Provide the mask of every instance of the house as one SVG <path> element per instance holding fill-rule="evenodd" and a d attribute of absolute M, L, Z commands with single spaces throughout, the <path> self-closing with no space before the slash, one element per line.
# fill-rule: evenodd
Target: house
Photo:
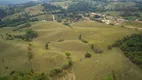
<path fill-rule="evenodd" d="M 102 20 L 103 23 L 110 24 L 110 20 Z"/>
<path fill-rule="evenodd" d="M 46 22 L 46 20 L 42 20 L 42 22 Z"/>

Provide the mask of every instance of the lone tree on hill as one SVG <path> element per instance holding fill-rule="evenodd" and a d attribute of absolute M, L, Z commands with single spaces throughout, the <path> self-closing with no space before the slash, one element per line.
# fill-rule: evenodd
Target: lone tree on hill
<path fill-rule="evenodd" d="M 86 53 L 85 56 L 85 58 L 90 58 L 91 56 L 91 54 L 90 53 Z"/>
<path fill-rule="evenodd" d="M 46 50 L 49 49 L 49 43 L 51 42 L 49 42 L 45 44 L 45 48 Z"/>
<path fill-rule="evenodd" d="M 72 53 L 67 52 L 64 54 L 68 57 L 66 58 L 70 58 L 71 54 Z"/>

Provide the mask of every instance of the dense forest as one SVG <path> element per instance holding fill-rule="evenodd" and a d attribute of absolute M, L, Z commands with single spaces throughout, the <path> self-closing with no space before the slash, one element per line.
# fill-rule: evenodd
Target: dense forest
<path fill-rule="evenodd" d="M 12 27 L 19 26 L 17 25 L 23 24 L 30 21 L 37 21 L 37 19 L 31 19 L 29 18 L 34 16 L 31 16 L 26 12 L 14 19 L 8 19 L 10 18 L 4 19 L 3 20 L 4 17 L 12 15 L 16 13 L 18 13 L 22 11 L 24 11 L 22 10 L 28 7 L 30 7 L 38 4 L 33 2 L 27 2 L 29 3 L 25 3 L 21 5 L 20 4 L 16 5 L 8 5 L 3 8 L 0 8 L 0 27 L 8 27 L 6 26 Z"/>
<path fill-rule="evenodd" d="M 119 47 L 130 60 L 141 67 L 142 69 L 142 34 L 133 34 L 133 35 L 125 37 L 121 40 L 116 41 L 116 43 L 112 46 L 116 47 Z"/>

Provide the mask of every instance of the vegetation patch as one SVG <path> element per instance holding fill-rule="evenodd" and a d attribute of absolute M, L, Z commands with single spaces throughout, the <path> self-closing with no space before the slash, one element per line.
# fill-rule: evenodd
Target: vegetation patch
<path fill-rule="evenodd" d="M 38 37 L 38 33 L 35 31 L 31 29 L 29 29 L 29 31 L 28 29 L 24 35 L 12 35 L 7 33 L 6 36 L 7 41 L 8 40 L 12 40 L 18 38 L 16 39 L 20 39 L 26 41 L 31 41 L 35 38 Z"/>
<path fill-rule="evenodd" d="M 117 42 L 114 44 L 113 43 L 113 47 L 119 47 L 130 60 L 141 67 L 142 69 L 142 34 L 132 34 L 134 35 L 124 37 L 122 40 L 115 41 Z"/>
<path fill-rule="evenodd" d="M 91 54 L 90 53 L 86 53 L 85 56 L 85 58 L 90 58 L 91 56 Z"/>
<path fill-rule="evenodd" d="M 101 49 L 97 47 L 92 44 L 90 47 L 91 47 L 92 51 L 95 51 L 93 52 L 100 54 L 98 53 L 103 53 L 103 49 L 102 51 Z"/>
<path fill-rule="evenodd" d="M 124 25 L 137 27 L 138 28 L 142 28 L 142 23 L 134 21 L 129 21 L 125 23 L 124 24 Z"/>
<path fill-rule="evenodd" d="M 88 41 L 82 38 L 82 35 L 81 35 L 78 37 L 80 38 L 78 39 L 84 43 L 88 43 Z"/>

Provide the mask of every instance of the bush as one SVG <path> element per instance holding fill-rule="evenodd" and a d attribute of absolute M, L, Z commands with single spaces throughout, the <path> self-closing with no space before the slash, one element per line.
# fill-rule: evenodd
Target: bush
<path fill-rule="evenodd" d="M 23 28 L 30 27 L 32 25 L 30 23 L 26 23 L 21 26 L 13 30 L 14 31 L 15 31 L 19 30 Z"/>
<path fill-rule="evenodd" d="M 67 22 L 62 23 L 67 26 L 71 27 L 71 25 Z"/>
<path fill-rule="evenodd" d="M 6 40 L 13 40 L 14 39 L 12 35 L 7 33 L 6 36 Z"/>
<path fill-rule="evenodd" d="M 71 53 L 67 52 L 64 54 L 69 58 L 71 55 Z"/>
<path fill-rule="evenodd" d="M 93 43 L 91 46 L 91 49 L 96 53 L 103 53 L 103 50 L 99 49 L 101 48 L 94 47 Z"/>
<path fill-rule="evenodd" d="M 37 32 L 32 30 L 33 29 L 28 29 L 30 30 L 27 30 L 26 34 L 24 36 L 25 41 L 31 41 L 32 39 L 37 37 L 38 35 L 38 33 Z"/>
<path fill-rule="evenodd" d="M 108 47 L 108 50 L 112 50 L 112 46 L 110 44 Z"/>
<path fill-rule="evenodd" d="M 62 69 L 67 69 L 71 67 L 72 67 L 73 64 L 72 60 L 70 60 L 62 66 Z"/>
<path fill-rule="evenodd" d="M 88 43 L 88 41 L 82 38 L 82 35 L 79 35 L 79 40 L 80 40 L 84 43 Z"/>
<path fill-rule="evenodd" d="M 63 70 L 59 68 L 56 68 L 54 69 L 49 72 L 49 76 L 51 76 L 52 77 L 57 75 L 61 73 Z"/>
<path fill-rule="evenodd" d="M 51 80 L 49 76 L 44 73 L 34 73 L 30 71 L 26 72 L 15 72 L 15 74 L 9 76 L 9 79 L 6 79 L 5 80 L 9 80 L 10 79 L 11 80 Z M 5 79 L 1 79 L 3 80 Z"/>
<path fill-rule="evenodd" d="M 14 35 L 6 34 L 8 41 L 9 39 L 12 40 L 15 38 L 20 39 L 26 41 L 32 41 L 34 38 L 38 37 L 38 33 L 35 31 L 31 29 L 30 29 L 26 31 L 26 34 L 22 35 Z"/>
<path fill-rule="evenodd" d="M 85 56 L 85 58 L 90 58 L 91 56 L 91 54 L 90 53 L 86 53 Z"/>
<path fill-rule="evenodd" d="M 58 42 L 63 42 L 64 40 L 65 39 L 62 39 L 58 40 Z"/>
<path fill-rule="evenodd" d="M 47 43 L 46 42 L 45 47 L 46 50 L 49 49 L 49 44 Z"/>
<path fill-rule="evenodd" d="M 84 40 L 83 38 L 81 41 L 84 43 L 88 43 L 88 41 Z"/>
<path fill-rule="evenodd" d="M 28 52 L 28 58 L 30 61 L 33 57 L 33 54 L 30 52 Z"/>

